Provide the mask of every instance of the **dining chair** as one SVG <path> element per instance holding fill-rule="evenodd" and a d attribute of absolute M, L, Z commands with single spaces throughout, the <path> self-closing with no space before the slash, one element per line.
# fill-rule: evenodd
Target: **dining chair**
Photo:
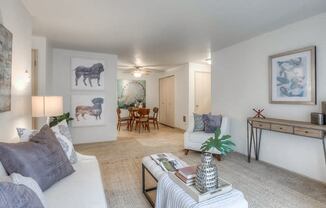
<path fill-rule="evenodd" d="M 135 129 L 136 129 L 138 128 L 139 134 L 142 126 L 144 130 L 148 130 L 150 133 L 149 121 L 149 117 L 150 109 L 149 109 L 142 108 L 138 110 L 138 114 L 139 116 L 135 118 L 136 125 Z"/>
<path fill-rule="evenodd" d="M 159 129 L 158 116 L 159 108 L 155 107 L 153 109 L 153 116 L 150 116 L 149 118 L 149 122 L 152 122 L 154 126 L 154 128 L 155 128 Z"/>
<path fill-rule="evenodd" d="M 116 111 L 117 113 L 118 119 L 117 126 L 117 130 L 120 131 L 121 124 L 126 123 L 127 125 L 127 129 L 130 130 L 131 120 L 130 116 L 128 117 L 121 117 L 121 109 L 119 108 L 118 107 Z"/>

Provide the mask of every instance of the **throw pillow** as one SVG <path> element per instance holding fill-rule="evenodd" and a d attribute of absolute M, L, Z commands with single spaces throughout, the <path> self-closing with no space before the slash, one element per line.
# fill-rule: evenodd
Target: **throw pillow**
<path fill-rule="evenodd" d="M 24 185 L 21 185 L 8 182 L 0 182 L 0 207 L 3 208 L 44 208 L 40 200 L 37 196 L 31 189 Z"/>
<path fill-rule="evenodd" d="M 0 160 L 8 173 L 11 174 L 16 172 L 26 177 L 32 177 L 41 187 L 42 191 L 46 190 L 58 181 L 74 172 L 73 168 L 53 132 L 48 125 L 44 125 L 38 134 L 32 137 L 29 142 L 25 142 L 13 144 L 5 143 L 0 143 Z"/>
<path fill-rule="evenodd" d="M 76 152 L 72 143 L 72 137 L 70 133 L 69 128 L 65 120 L 55 126 L 51 128 L 59 142 L 65 153 L 72 165 L 78 161 Z M 31 130 L 23 128 L 17 128 L 17 132 L 21 142 L 25 142 L 30 140 L 37 132 L 38 134 L 38 130 Z"/>
<path fill-rule="evenodd" d="M 77 160 L 77 155 L 75 151 L 74 147 L 72 143 L 72 136 L 71 136 L 69 128 L 66 121 L 64 120 L 55 126 L 51 128 L 66 154 L 68 158 L 72 164 L 76 163 L 78 159 Z"/>
<path fill-rule="evenodd" d="M 33 136 L 35 135 L 40 131 L 36 130 L 31 130 L 23 128 L 18 128 L 16 129 L 21 142 L 25 142 L 29 141 L 32 137 Z"/>
<path fill-rule="evenodd" d="M 54 125 L 51 129 L 54 131 L 60 132 L 60 134 L 64 135 L 66 137 L 72 142 L 72 137 L 67 123 L 66 120 L 64 120 L 62 121 L 55 126 Z"/>
<path fill-rule="evenodd" d="M 204 128 L 203 115 L 198 114 L 194 113 L 193 112 L 194 120 L 194 127 L 193 132 L 202 131 L 204 131 Z"/>
<path fill-rule="evenodd" d="M 222 115 L 208 115 L 208 116 L 204 118 L 205 128 L 205 133 L 215 133 L 216 129 L 221 127 L 222 119 Z"/>

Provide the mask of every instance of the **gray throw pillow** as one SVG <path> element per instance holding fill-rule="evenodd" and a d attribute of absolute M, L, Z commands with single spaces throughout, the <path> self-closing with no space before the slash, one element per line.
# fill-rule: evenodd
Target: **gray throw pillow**
<path fill-rule="evenodd" d="M 221 127 L 222 119 L 222 115 L 207 115 L 203 116 L 203 118 L 205 126 L 205 133 L 215 133 L 216 129 Z"/>
<path fill-rule="evenodd" d="M 194 113 L 193 112 L 194 120 L 194 127 L 193 132 L 202 131 L 204 131 L 204 128 L 203 115 L 198 114 Z"/>
<path fill-rule="evenodd" d="M 74 172 L 74 170 L 53 132 L 48 125 L 44 125 L 38 134 L 32 137 L 29 142 L 25 142 L 12 144 L 6 143 L 0 143 L 0 160 L 6 170 L 9 174 L 18 173 L 24 176 L 33 178 L 41 187 L 42 191 L 46 190 L 58 181 Z"/>
<path fill-rule="evenodd" d="M 24 185 L 20 185 L 8 182 L 1 182 L 0 185 L 0 208 L 44 208 L 39 198 L 38 197 L 31 189 Z"/>

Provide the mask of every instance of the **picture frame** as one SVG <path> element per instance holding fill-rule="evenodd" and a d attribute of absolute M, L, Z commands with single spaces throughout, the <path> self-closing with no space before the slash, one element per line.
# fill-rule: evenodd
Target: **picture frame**
<path fill-rule="evenodd" d="M 106 100 L 104 95 L 102 94 L 96 94 L 94 95 L 72 95 L 71 100 L 71 115 L 74 120 L 72 120 L 72 127 L 78 127 L 97 126 L 101 126 L 105 125 L 106 121 Z"/>
<path fill-rule="evenodd" d="M 88 91 L 97 90 L 104 90 L 105 84 L 105 79 L 106 63 L 104 59 L 89 58 L 81 57 L 71 57 L 71 86 L 72 90 L 90 90 Z"/>
<path fill-rule="evenodd" d="M 286 104 L 309 105 L 316 105 L 316 96 L 316 46 L 310 46 L 303 48 L 289 51 L 269 56 L 269 84 L 270 104 Z"/>
<path fill-rule="evenodd" d="M 5 112 L 11 111 L 11 87 L 12 81 L 11 83 L 12 77 L 12 51 L 13 39 L 13 35 L 4 25 L 0 24 L 0 113 Z"/>
<path fill-rule="evenodd" d="M 131 80 L 119 79 L 117 82 L 117 104 L 119 108 L 123 109 L 127 109 L 130 107 L 146 107 L 146 80 Z"/>

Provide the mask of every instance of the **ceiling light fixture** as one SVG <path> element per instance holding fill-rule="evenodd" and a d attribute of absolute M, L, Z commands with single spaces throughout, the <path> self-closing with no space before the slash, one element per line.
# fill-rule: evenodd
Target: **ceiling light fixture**
<path fill-rule="evenodd" d="M 211 58 L 206 58 L 205 61 L 207 64 L 211 65 L 212 61 L 211 62 Z"/>
<path fill-rule="evenodd" d="M 142 72 L 139 70 L 137 70 L 133 72 L 133 76 L 136 78 L 140 78 L 142 76 Z"/>

